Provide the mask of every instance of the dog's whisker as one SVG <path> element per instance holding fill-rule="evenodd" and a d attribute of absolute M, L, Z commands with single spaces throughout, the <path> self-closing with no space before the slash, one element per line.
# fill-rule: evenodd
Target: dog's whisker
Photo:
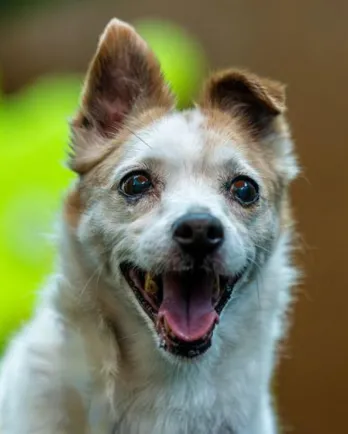
<path fill-rule="evenodd" d="M 265 251 L 267 253 L 271 254 L 272 252 L 271 250 L 265 247 L 258 244 L 254 243 L 254 246 L 261 250 Z"/>
<path fill-rule="evenodd" d="M 140 141 L 144 144 L 150 149 L 152 149 L 152 147 L 138 134 L 134 131 L 127 125 L 123 126 L 133 135 Z"/>
<path fill-rule="evenodd" d="M 120 341 L 128 340 L 132 340 L 134 338 L 142 335 L 142 333 L 140 332 L 136 332 L 128 335 L 124 335 L 120 337 L 119 338 Z"/>
<path fill-rule="evenodd" d="M 80 299 L 83 297 L 90 284 L 91 284 L 95 276 L 97 276 L 98 273 L 100 273 L 100 269 L 101 271 L 104 264 L 102 263 L 100 266 L 96 267 L 97 268 L 93 271 L 85 284 L 80 293 Z"/>

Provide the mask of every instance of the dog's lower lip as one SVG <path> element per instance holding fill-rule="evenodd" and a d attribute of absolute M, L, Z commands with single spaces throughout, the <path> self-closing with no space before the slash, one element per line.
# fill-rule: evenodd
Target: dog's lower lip
<path fill-rule="evenodd" d="M 163 321 L 163 314 L 159 315 L 163 299 L 163 279 L 165 275 L 155 275 L 145 271 L 129 263 L 122 263 L 121 270 L 126 280 L 132 289 L 136 296 L 140 305 L 154 323 L 161 342 L 161 346 L 173 354 L 184 357 L 189 358 L 195 357 L 205 352 L 210 347 L 214 329 L 220 314 L 231 296 L 234 287 L 244 272 L 242 272 L 235 276 L 229 277 L 219 275 L 215 277 L 216 281 L 211 293 L 211 308 L 215 312 L 216 320 L 212 316 L 205 328 L 201 328 L 202 332 L 197 333 L 197 338 L 193 337 L 182 340 L 181 336 L 176 334 L 167 321 Z M 178 274 L 185 274 L 190 273 L 186 271 Z"/>

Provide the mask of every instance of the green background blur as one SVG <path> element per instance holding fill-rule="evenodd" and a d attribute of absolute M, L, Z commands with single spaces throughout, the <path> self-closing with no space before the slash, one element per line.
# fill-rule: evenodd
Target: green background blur
<path fill-rule="evenodd" d="M 305 271 L 304 282 L 298 291 L 292 330 L 284 349 L 277 380 L 278 408 L 287 433 L 346 433 L 346 397 L 348 386 L 348 282 L 347 263 L 348 179 L 346 166 L 348 157 L 346 112 L 348 108 L 348 1 L 303 0 L 281 1 L 269 0 L 174 0 L 31 0 L 0 0 L 0 189 L 0 348 L 30 315 L 37 292 L 53 268 L 55 253 L 53 234 L 65 188 L 74 177 L 64 167 L 68 138 L 67 120 L 76 110 L 83 75 L 96 47 L 98 36 L 110 18 L 116 16 L 137 25 L 159 55 L 167 76 L 180 95 L 180 106 L 186 106 L 190 96 L 195 95 L 205 73 L 209 70 L 233 65 L 244 66 L 287 83 L 289 113 L 304 174 L 294 185 L 293 198 L 303 246 L 297 259 Z"/>
<path fill-rule="evenodd" d="M 54 253 L 54 244 L 51 236 L 54 222 L 58 213 L 62 189 L 72 177 L 63 165 L 64 153 L 67 147 L 67 115 L 72 113 L 76 106 L 80 82 L 78 78 L 66 76 L 58 78 L 41 78 L 36 83 L 14 95 L 2 95 L 0 102 L 0 133 L 1 165 L 0 178 L 1 186 L 0 215 L 0 260 L 1 264 L 0 283 L 1 292 L 0 303 L 0 351 L 9 335 L 30 314 L 35 293 L 41 282 L 44 274 L 50 271 Z"/>

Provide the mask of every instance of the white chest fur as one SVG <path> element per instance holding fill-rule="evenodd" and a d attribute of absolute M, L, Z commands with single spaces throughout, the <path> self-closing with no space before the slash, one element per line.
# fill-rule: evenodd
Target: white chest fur
<path fill-rule="evenodd" d="M 155 347 L 151 336 L 146 331 L 133 335 L 128 356 L 119 351 L 123 344 L 115 345 L 115 336 L 99 325 L 86 319 L 65 317 L 56 304 L 42 307 L 35 318 L 14 341 L 4 361 L 0 377 L 0 426 L 2 433 L 21 434 L 29 432 L 24 424 L 34 420 L 33 432 L 45 434 L 45 421 L 57 429 L 49 433 L 100 434 L 187 434 L 195 432 L 203 434 L 275 434 L 275 428 L 269 393 L 269 383 L 274 363 L 276 342 L 282 335 L 285 311 L 290 298 L 289 289 L 296 275 L 288 265 L 286 240 L 281 240 L 258 282 L 249 284 L 242 296 L 230 301 L 214 334 L 213 346 L 198 362 L 182 365 L 167 361 Z M 54 284 L 47 292 L 51 302 L 59 292 Z M 21 418 L 16 417 L 23 408 L 31 414 Z M 66 431 L 59 429 L 66 426 Z"/>

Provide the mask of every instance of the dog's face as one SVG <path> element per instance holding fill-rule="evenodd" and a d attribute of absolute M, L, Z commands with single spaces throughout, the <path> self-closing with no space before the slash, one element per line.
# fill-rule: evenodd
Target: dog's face
<path fill-rule="evenodd" d="M 213 332 L 233 292 L 254 276 L 267 260 L 286 222 L 286 188 L 296 171 L 286 124 L 283 118 L 284 104 L 283 88 L 280 84 L 239 71 L 231 71 L 213 76 L 206 85 L 201 102 L 195 109 L 181 113 L 173 111 L 173 99 L 161 76 L 159 67 L 152 53 L 131 27 L 114 19 L 106 29 L 88 73 L 80 111 L 73 124 L 73 152 L 71 167 L 81 175 L 77 189 L 79 216 L 72 222 L 80 242 L 93 265 L 102 269 L 103 277 L 114 286 L 118 296 L 131 301 L 164 351 L 180 356 L 192 358 L 205 352 L 213 343 Z"/>

